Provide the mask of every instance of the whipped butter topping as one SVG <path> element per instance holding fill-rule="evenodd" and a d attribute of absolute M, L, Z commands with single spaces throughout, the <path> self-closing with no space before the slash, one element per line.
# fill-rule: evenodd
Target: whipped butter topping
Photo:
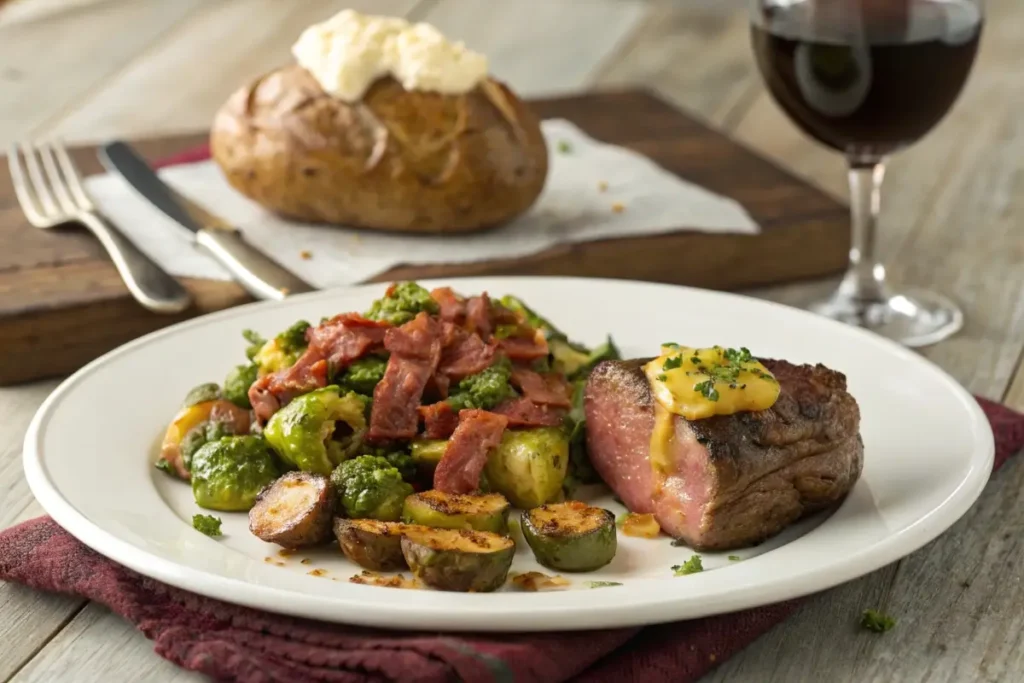
<path fill-rule="evenodd" d="M 395 17 L 365 15 L 349 9 L 306 29 L 291 49 L 299 65 L 309 71 L 327 93 L 346 102 L 355 102 L 361 99 L 373 83 L 382 77 L 391 76 L 408 91 L 425 91 L 446 94 L 461 94 L 471 90 L 488 76 L 488 62 L 486 57 L 467 48 L 463 43 L 450 41 L 433 26 L 423 23 L 414 24 Z"/>

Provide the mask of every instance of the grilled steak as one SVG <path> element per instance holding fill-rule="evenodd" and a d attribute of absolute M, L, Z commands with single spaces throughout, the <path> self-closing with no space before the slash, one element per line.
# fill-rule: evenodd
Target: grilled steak
<path fill-rule="evenodd" d="M 771 409 L 690 421 L 673 414 L 675 438 L 663 464 L 654 469 L 649 452 L 655 422 L 654 399 L 642 367 L 647 360 L 602 362 L 592 373 L 586 389 L 585 402 L 588 451 L 596 471 L 634 513 L 653 513 L 665 532 L 699 550 L 725 550 L 755 544 L 775 534 L 804 515 L 829 506 L 843 499 L 861 474 L 863 454 L 858 404 L 846 390 L 846 376 L 822 366 L 794 365 L 782 360 L 760 360 L 780 383 L 780 395 Z"/>

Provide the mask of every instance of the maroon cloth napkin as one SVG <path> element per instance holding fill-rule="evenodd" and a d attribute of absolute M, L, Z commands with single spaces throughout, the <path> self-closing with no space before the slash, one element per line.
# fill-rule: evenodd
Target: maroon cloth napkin
<path fill-rule="evenodd" d="M 563 681 L 655 681 L 692 682 L 789 615 L 799 605 L 799 600 L 721 616 L 643 628 L 561 633 L 484 635 L 391 632 L 329 624 L 268 614 L 206 598 L 147 579 L 86 548 L 48 517 L 40 517 L 0 533 L 0 578 L 48 591 L 72 594 L 102 603 L 137 626 L 155 645 L 156 652 L 174 663 L 220 680 L 241 683 L 280 683 L 396 681 L 426 683 L 461 681 L 488 683 L 555 683 Z M 996 442 L 995 468 L 1024 447 L 1024 416 L 1001 405 L 978 399 L 994 430 Z"/>

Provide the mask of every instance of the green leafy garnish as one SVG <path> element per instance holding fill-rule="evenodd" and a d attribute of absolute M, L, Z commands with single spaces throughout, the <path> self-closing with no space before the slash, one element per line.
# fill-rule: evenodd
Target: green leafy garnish
<path fill-rule="evenodd" d="M 695 385 L 694 390 L 708 399 L 712 401 L 717 401 L 719 398 L 719 392 L 715 389 L 713 380 L 706 380 Z"/>
<path fill-rule="evenodd" d="M 883 633 L 893 628 L 896 622 L 893 618 L 878 611 L 873 609 L 867 609 L 862 614 L 860 622 L 861 627 L 867 630 L 877 633 Z"/>
<path fill-rule="evenodd" d="M 163 458 L 161 458 L 156 461 L 155 466 L 157 469 L 169 474 L 174 474 L 173 468 L 170 462 Z"/>
<path fill-rule="evenodd" d="M 667 376 L 665 373 L 661 373 L 656 376 L 657 381 L 658 380 L 663 382 L 667 380 Z"/>
<path fill-rule="evenodd" d="M 192 524 L 195 529 L 208 536 L 213 537 L 217 537 L 222 535 L 221 529 L 222 519 L 213 516 L 202 514 L 195 514 L 192 519 Z"/>
<path fill-rule="evenodd" d="M 567 154 L 572 151 L 572 147 L 570 143 L 565 140 L 561 140 L 558 144 L 558 149 L 560 153 Z"/>
<path fill-rule="evenodd" d="M 736 555 L 729 555 L 728 558 L 729 561 L 740 561 L 741 559 L 742 558 Z"/>
<path fill-rule="evenodd" d="M 619 586 L 624 585 L 620 582 L 604 581 L 586 581 L 585 583 L 590 589 L 597 588 Z"/>
<path fill-rule="evenodd" d="M 702 560 L 700 556 L 695 554 L 691 558 L 681 565 L 676 565 L 672 567 L 673 573 L 676 576 L 682 576 L 697 573 L 703 571 Z"/>
<path fill-rule="evenodd" d="M 680 368 L 682 364 L 682 356 L 674 356 L 665 360 L 663 364 L 663 370 L 670 370 Z"/>

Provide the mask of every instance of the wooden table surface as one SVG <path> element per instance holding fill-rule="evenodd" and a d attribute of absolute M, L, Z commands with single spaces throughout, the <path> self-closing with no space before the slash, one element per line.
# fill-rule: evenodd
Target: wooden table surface
<path fill-rule="evenodd" d="M 841 159 L 802 138 L 766 95 L 750 55 L 745 3 L 738 0 L 303 0 L 91 0 L 27 23 L 5 25 L 0 11 L 0 143 L 55 132 L 77 141 L 202 129 L 226 95 L 242 81 L 287 59 L 291 42 L 303 27 L 345 6 L 425 20 L 491 56 L 494 71 L 527 97 L 639 83 L 838 197 L 847 195 Z M 1020 0 L 990 0 L 980 57 L 967 89 L 951 114 L 925 141 L 894 159 L 888 175 L 881 242 L 893 279 L 933 287 L 952 295 L 966 310 L 966 327 L 957 337 L 922 351 L 975 393 L 1024 409 L 1024 176 L 1024 78 L 1024 51 L 1017 36 L 1024 13 Z M 768 683 L 1024 681 L 1024 584 L 1019 560 L 1024 546 L 1024 462 L 1018 457 L 1002 469 L 970 512 L 941 538 L 896 564 L 807 600 L 797 614 L 710 674 L 708 680 Z M 150 641 L 103 607 L 0 583 L 0 681 L 76 682 L 200 681 L 153 654 Z M 29 419 L 56 383 L 49 381 L 0 391 L 0 529 L 42 513 L 23 480 L 20 458 L 22 438 Z M 756 296 L 798 305 L 829 290 L 832 281 L 750 292 Z M 856 619 L 865 607 L 877 607 L 898 618 L 897 628 L 881 637 L 857 630 Z"/>

